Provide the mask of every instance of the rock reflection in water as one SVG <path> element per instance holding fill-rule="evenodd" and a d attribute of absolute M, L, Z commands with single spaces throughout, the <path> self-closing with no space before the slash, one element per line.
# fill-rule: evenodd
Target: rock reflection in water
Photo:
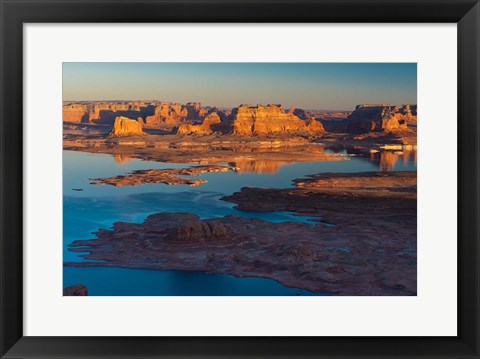
<path fill-rule="evenodd" d="M 383 171 L 389 171 L 405 169 L 406 170 L 414 170 L 417 165 L 417 149 L 389 150 L 381 150 L 377 152 L 371 152 L 367 149 L 349 148 L 343 149 L 332 152 L 339 153 L 343 153 L 367 160 L 378 166 L 378 170 Z M 294 162 L 271 160 L 254 160 L 245 159 L 227 163 L 238 168 L 237 173 L 274 174 L 278 172 L 282 166 L 294 164 Z M 324 151 L 324 147 L 319 146 L 312 147 L 307 151 Z M 330 147 L 328 150 L 333 151 Z"/>
<path fill-rule="evenodd" d="M 135 159 L 130 156 L 129 156 L 121 154 L 114 154 L 113 156 L 116 163 L 123 164 L 131 161 Z"/>
<path fill-rule="evenodd" d="M 365 159 L 377 165 L 380 171 L 405 170 L 415 170 L 417 166 L 417 149 L 414 147 L 408 147 L 406 146 L 397 150 L 388 150 L 382 149 L 380 150 L 370 149 L 363 147 L 330 146 L 324 149 L 328 152 L 345 154 Z"/>
<path fill-rule="evenodd" d="M 390 171 L 394 170 L 396 165 L 397 165 L 397 161 L 401 161 L 404 167 L 407 167 L 412 162 L 416 168 L 417 164 L 417 151 L 405 149 L 401 151 L 384 151 L 377 153 L 371 153 L 372 162 L 378 163 L 380 171 Z"/>
<path fill-rule="evenodd" d="M 265 160 L 242 160 L 230 163 L 230 165 L 238 168 L 237 173 L 241 174 L 244 173 L 267 174 L 273 174 L 279 171 L 280 168 L 284 165 L 292 164 L 289 162 L 275 161 Z"/>

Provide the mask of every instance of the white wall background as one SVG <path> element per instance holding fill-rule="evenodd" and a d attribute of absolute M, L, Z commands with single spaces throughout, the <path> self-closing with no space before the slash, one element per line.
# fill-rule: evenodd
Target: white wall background
<path fill-rule="evenodd" d="M 456 49 L 456 24 L 430 25 L 343 25 L 339 24 L 261 25 L 75 25 L 25 24 L 25 73 L 25 238 L 25 302 L 25 336 L 132 335 L 150 336 L 203 335 L 272 335 L 348 336 L 369 335 L 391 336 L 456 335 Z M 62 297 L 62 65 L 63 61 L 183 62 L 418 62 L 419 147 L 418 162 L 418 296 L 414 297 Z M 142 52 L 130 51 L 130 47 L 141 48 Z"/>

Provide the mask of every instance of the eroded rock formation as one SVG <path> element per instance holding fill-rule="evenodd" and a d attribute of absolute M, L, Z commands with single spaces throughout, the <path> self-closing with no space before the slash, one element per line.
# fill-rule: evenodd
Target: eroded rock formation
<path fill-rule="evenodd" d="M 144 184 L 161 183 L 171 185 L 185 184 L 191 186 L 197 186 L 208 181 L 203 179 L 191 179 L 182 176 L 196 176 L 204 173 L 236 171 L 238 169 L 232 166 L 214 165 L 202 165 L 185 168 L 159 169 L 139 170 L 123 175 L 106 178 L 93 178 L 91 184 L 98 185 L 107 184 L 115 186 L 135 186 Z"/>
<path fill-rule="evenodd" d="M 188 102 L 190 103 L 186 103 L 185 108 L 187 112 L 187 117 L 186 115 L 188 121 L 196 121 L 201 118 L 205 116 L 207 114 L 207 110 L 202 107 L 201 103 L 197 102 Z"/>
<path fill-rule="evenodd" d="M 89 120 L 89 108 L 87 105 L 79 104 L 68 104 L 63 106 L 63 121 L 68 122 L 80 123 L 81 122 L 88 122 Z"/>
<path fill-rule="evenodd" d="M 142 129 L 142 125 L 136 120 L 127 118 L 122 116 L 115 118 L 112 130 L 110 133 L 110 136 L 120 137 L 125 136 L 143 135 L 144 133 Z"/>
<path fill-rule="evenodd" d="M 145 118 L 145 124 L 152 126 L 157 126 L 162 127 L 168 129 L 172 128 L 176 126 L 180 123 L 180 119 L 187 116 L 187 110 L 181 104 L 177 103 L 161 103 L 154 108 L 154 114 Z"/>
<path fill-rule="evenodd" d="M 342 190 L 354 192 L 360 191 L 364 192 L 367 189 L 373 189 L 378 193 L 382 190 L 386 190 L 400 193 L 403 197 L 408 197 L 408 192 L 411 192 L 416 197 L 417 176 L 416 172 L 368 172 L 346 173 L 323 173 L 307 176 L 307 178 L 297 179 L 294 180 L 295 186 L 299 188 L 318 189 L 327 192 L 331 191 L 336 192 Z"/>
<path fill-rule="evenodd" d="M 232 110 L 231 118 L 231 122 L 233 126 L 233 133 L 239 135 L 257 135 L 280 134 L 300 134 L 304 133 L 321 134 L 325 132 L 321 123 L 311 118 L 306 121 L 298 117 L 291 111 L 286 113 L 281 105 L 269 105 L 265 106 L 261 105 L 256 106 L 248 105 L 242 105 Z"/>
<path fill-rule="evenodd" d="M 348 130 L 360 132 L 383 132 L 407 130 L 409 122 L 416 122 L 416 105 L 404 105 L 399 107 L 388 104 L 362 104 L 356 106 L 355 110 L 350 114 L 345 122 Z"/>
<path fill-rule="evenodd" d="M 178 126 L 183 123 L 192 123 L 203 119 L 207 113 L 207 110 L 202 107 L 201 103 L 197 102 L 189 102 L 184 105 L 179 103 L 161 102 L 154 108 L 154 114 L 145 118 L 146 125 L 156 127 L 167 130 L 170 130 Z"/>
<path fill-rule="evenodd" d="M 68 122 L 83 123 L 90 122 L 102 124 L 112 124 L 115 118 L 121 116 L 132 118 L 142 117 L 142 119 L 147 116 L 153 114 L 154 107 L 149 103 L 142 101 L 136 101 L 118 102 L 112 101 L 110 102 L 100 102 L 78 103 L 64 103 L 63 108 L 63 121 Z"/>
<path fill-rule="evenodd" d="M 211 113 L 206 116 L 203 120 L 201 124 L 182 124 L 178 127 L 177 134 L 191 134 L 193 133 L 198 134 L 209 134 L 213 132 L 212 126 L 221 123 L 220 116 L 216 113 Z"/>

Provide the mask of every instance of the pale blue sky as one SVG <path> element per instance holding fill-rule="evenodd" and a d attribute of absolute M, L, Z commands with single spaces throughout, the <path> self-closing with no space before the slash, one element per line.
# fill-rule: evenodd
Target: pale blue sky
<path fill-rule="evenodd" d="M 351 110 L 358 103 L 385 103 L 400 104 L 417 102 L 417 67 L 415 63 L 63 63 L 63 100 L 159 100 L 186 103 L 184 102 L 198 101 L 205 105 L 224 107 L 234 107 L 243 103 L 258 104 L 279 103 L 286 107 L 292 106 L 309 109 Z"/>

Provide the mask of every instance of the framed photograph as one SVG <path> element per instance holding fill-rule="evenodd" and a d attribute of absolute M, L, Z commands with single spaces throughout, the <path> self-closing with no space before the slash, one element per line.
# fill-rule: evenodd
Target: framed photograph
<path fill-rule="evenodd" d="M 1 309 L 0 358 L 90 358 L 318 357 L 479 358 L 479 116 L 480 6 L 476 0 L 448 1 L 198 1 L 1 1 L 1 79 Z"/>

